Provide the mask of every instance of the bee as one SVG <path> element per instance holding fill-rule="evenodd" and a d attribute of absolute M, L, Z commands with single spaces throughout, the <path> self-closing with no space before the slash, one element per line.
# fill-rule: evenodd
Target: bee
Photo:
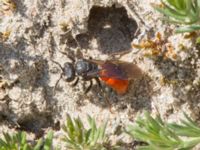
<path fill-rule="evenodd" d="M 102 88 L 101 84 L 101 80 L 103 82 L 114 90 L 117 94 L 121 95 L 125 94 L 128 90 L 129 84 L 130 84 L 130 80 L 135 79 L 141 77 L 142 73 L 141 69 L 136 65 L 135 64 L 123 61 L 115 60 L 105 60 L 107 61 L 100 60 L 86 59 L 82 58 L 77 60 L 76 61 L 72 59 L 72 62 L 66 62 L 63 67 L 61 65 L 54 61 L 57 65 L 59 65 L 62 71 L 62 73 L 60 77 L 55 86 L 55 88 L 62 77 L 66 82 L 73 82 L 74 80 L 73 86 L 77 85 L 78 82 L 81 77 L 83 81 L 90 82 L 89 86 L 88 86 L 84 92 L 84 93 L 88 93 L 92 87 L 93 83 L 93 80 L 96 80 L 100 88 L 101 87 Z"/>

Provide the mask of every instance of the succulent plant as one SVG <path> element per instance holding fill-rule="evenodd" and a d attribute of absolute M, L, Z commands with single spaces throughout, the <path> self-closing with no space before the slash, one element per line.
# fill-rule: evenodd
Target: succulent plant
<path fill-rule="evenodd" d="M 165 19 L 171 22 L 183 25 L 185 26 L 180 27 L 175 31 L 178 33 L 187 32 L 191 32 L 196 30 L 200 30 L 200 23 L 199 25 L 200 17 L 200 0 L 161 0 L 162 4 L 163 5 L 153 5 L 154 8 L 158 11 L 163 14 L 168 18 Z"/>
<path fill-rule="evenodd" d="M 144 118 L 139 117 L 138 119 L 137 117 L 135 124 L 127 127 L 126 132 L 134 138 L 141 141 L 148 143 L 148 145 L 146 146 L 139 146 L 138 149 L 141 150 L 176 150 L 187 150 L 191 149 L 200 143 L 200 127 L 186 115 L 185 114 L 185 119 L 180 121 L 180 124 L 174 123 L 165 123 L 161 118 L 159 115 L 155 118 L 151 117 L 149 113 L 145 111 Z"/>
<path fill-rule="evenodd" d="M 21 132 L 21 131 L 12 135 L 8 133 L 3 133 L 3 138 L 0 139 L 0 150 L 39 150 L 43 149 L 44 150 L 51 150 L 52 148 L 52 146 L 53 132 L 49 132 L 46 137 L 47 138 L 42 139 L 42 138 L 37 141 L 37 143 L 32 145 L 31 143 L 27 141 L 26 134 L 25 132 Z"/>
<path fill-rule="evenodd" d="M 104 125 L 100 127 L 97 127 L 94 119 L 89 116 L 88 117 L 88 122 L 90 126 L 89 129 L 86 129 L 83 123 L 79 117 L 74 119 L 71 118 L 70 115 L 67 115 L 67 119 L 66 123 L 63 127 L 63 129 L 65 132 L 66 133 L 63 139 L 66 143 L 66 148 L 69 150 L 104 150 L 106 149 L 104 145 L 105 144 L 108 142 L 108 139 L 106 135 L 105 136 L 106 123 L 102 124 Z"/>

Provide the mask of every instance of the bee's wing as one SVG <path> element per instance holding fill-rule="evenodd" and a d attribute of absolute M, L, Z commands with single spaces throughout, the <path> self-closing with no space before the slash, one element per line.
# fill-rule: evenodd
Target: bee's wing
<path fill-rule="evenodd" d="M 120 68 L 125 72 L 128 79 L 133 79 L 140 78 L 141 77 L 143 73 L 141 69 L 136 65 L 132 63 L 129 63 L 121 61 L 122 62 L 120 62 L 117 64 L 119 67 Z"/>
<path fill-rule="evenodd" d="M 94 63 L 101 66 L 102 65 L 107 61 L 99 60 L 92 59 L 88 59 L 86 60 L 92 63 Z"/>
<path fill-rule="evenodd" d="M 95 74 L 99 76 L 105 83 L 111 87 L 119 94 L 124 94 L 127 92 L 129 83 L 129 80 L 132 79 L 138 78 L 142 76 L 142 72 L 140 68 L 136 65 L 132 63 L 129 63 L 121 61 L 105 61 L 93 60 L 93 63 L 95 63 L 99 65 L 100 67 Z"/>
<path fill-rule="evenodd" d="M 140 68 L 136 65 L 132 63 L 129 63 L 121 61 L 109 61 L 101 62 L 101 61 L 97 64 L 101 64 L 101 69 L 99 71 L 99 76 L 101 77 L 105 77 L 117 79 L 126 80 L 138 78 L 142 76 L 142 72 Z"/>
<path fill-rule="evenodd" d="M 129 49 L 121 51 L 120 51 L 109 53 L 109 56 L 114 57 L 118 56 L 122 57 L 122 56 L 127 54 L 131 52 L 132 50 L 133 49 Z"/>

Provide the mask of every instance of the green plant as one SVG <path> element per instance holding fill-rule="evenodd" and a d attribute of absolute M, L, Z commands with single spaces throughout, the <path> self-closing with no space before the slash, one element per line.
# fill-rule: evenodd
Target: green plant
<path fill-rule="evenodd" d="M 26 140 L 26 136 L 25 132 L 19 132 L 13 135 L 11 135 L 7 133 L 3 133 L 4 139 L 0 139 L 0 149 L 3 150 L 7 150 L 9 149 L 16 150 L 20 149 L 18 150 L 28 150 L 30 149 L 30 145 L 28 144 Z"/>
<path fill-rule="evenodd" d="M 168 21 L 175 23 L 187 25 L 187 26 L 180 27 L 175 31 L 178 33 L 187 32 L 191 32 L 196 30 L 200 30 L 199 19 L 200 21 L 200 0 L 161 0 L 163 7 L 162 6 L 154 5 L 153 6 L 156 10 L 168 17 Z"/>
<path fill-rule="evenodd" d="M 138 147 L 138 149 L 143 150 L 187 150 L 191 149 L 195 146 L 200 143 L 200 129 L 194 121 L 193 121 L 186 115 L 185 114 L 185 119 L 180 121 L 180 124 L 174 123 L 165 123 L 161 118 L 159 115 L 154 118 L 150 116 L 151 115 L 147 112 L 144 113 L 144 118 L 138 117 L 134 125 L 131 125 L 127 127 L 126 132 L 134 138 L 145 142 L 149 144 L 146 146 L 142 146 Z"/>
<path fill-rule="evenodd" d="M 49 131 L 51 132 L 48 132 L 46 138 L 42 138 L 38 140 L 38 141 L 35 146 L 31 149 L 33 150 L 52 150 L 53 148 L 52 149 L 53 139 L 53 131 Z M 57 149 L 56 147 L 55 149 Z"/>
<path fill-rule="evenodd" d="M 39 150 L 43 149 L 44 150 L 51 150 L 53 134 L 53 132 L 49 132 L 46 137 L 47 138 L 38 140 L 38 141 L 35 145 L 31 145 L 27 140 L 26 137 L 26 133 L 24 132 L 18 132 L 12 135 L 11 135 L 7 133 L 3 133 L 3 137 L 5 138 L 0 139 L 0 150 Z"/>
<path fill-rule="evenodd" d="M 66 134 L 63 139 L 66 143 L 66 145 L 67 149 L 72 150 L 102 150 L 106 149 L 104 145 L 105 144 L 108 142 L 108 139 L 106 135 L 105 136 L 106 123 L 102 126 L 101 127 L 97 127 L 94 119 L 89 116 L 88 117 L 88 121 L 90 126 L 89 129 L 86 129 L 79 117 L 75 119 L 71 119 L 70 115 L 67 115 L 67 119 L 66 123 L 63 127 L 63 131 L 64 130 Z"/>

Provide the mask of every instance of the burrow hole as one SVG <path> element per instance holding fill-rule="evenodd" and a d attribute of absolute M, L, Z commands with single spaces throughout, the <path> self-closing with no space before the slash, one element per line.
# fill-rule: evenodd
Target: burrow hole
<path fill-rule="evenodd" d="M 131 42 L 134 38 L 135 33 L 138 27 L 136 21 L 133 19 L 129 18 L 126 9 L 123 7 L 117 7 L 114 5 L 111 7 L 105 7 L 93 6 L 90 11 L 88 22 L 88 32 L 86 33 L 77 35 L 76 38 L 82 48 L 91 49 L 97 49 L 106 54 L 111 53 L 122 52 L 120 51 L 129 50 L 131 47 Z"/>

